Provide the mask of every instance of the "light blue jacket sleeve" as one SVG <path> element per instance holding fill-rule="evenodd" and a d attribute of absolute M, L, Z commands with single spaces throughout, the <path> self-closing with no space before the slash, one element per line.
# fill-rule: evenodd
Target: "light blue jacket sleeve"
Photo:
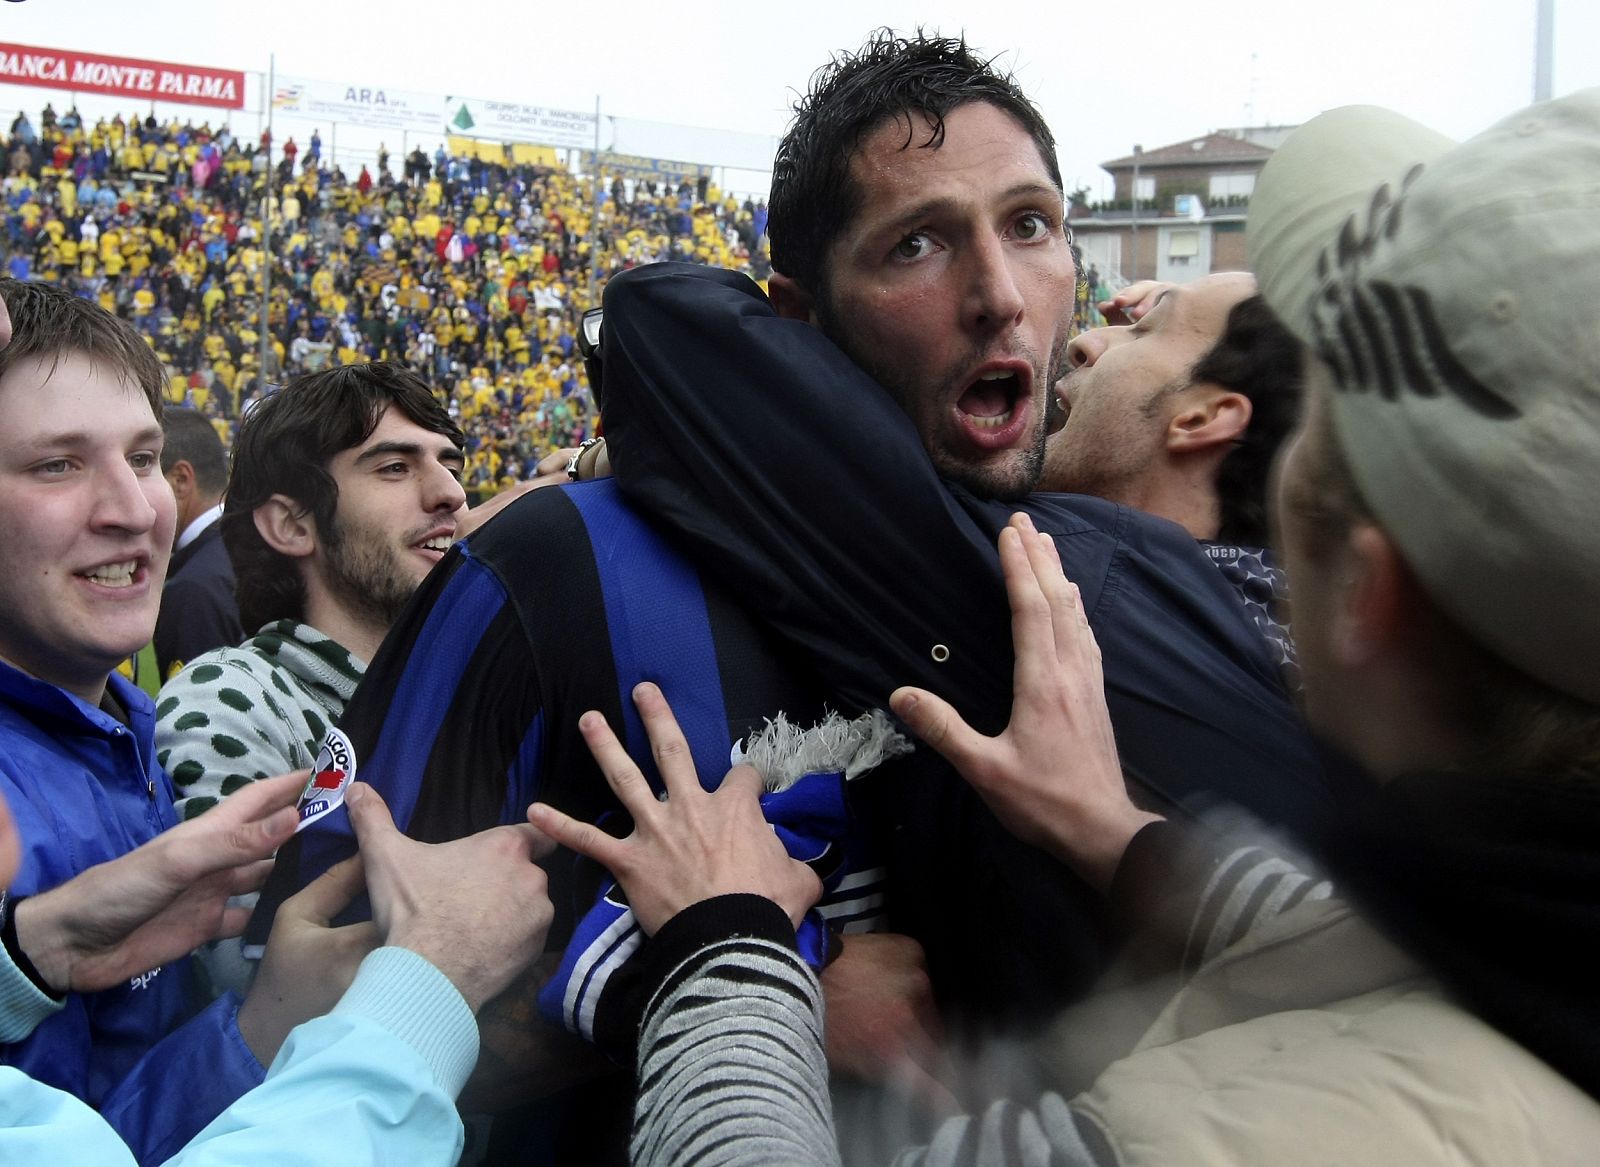
<path fill-rule="evenodd" d="M 404 949 L 385 948 L 367 956 L 353 985 L 332 1013 L 295 1028 L 261 1085 L 236 1101 L 169 1162 L 174 1167 L 285 1165 L 354 1167 L 361 1164 L 452 1165 L 463 1147 L 463 1132 L 454 1101 L 476 1061 L 479 1035 L 472 1013 L 448 979 L 426 960 Z M 134 1157 L 107 1122 L 77 1098 L 36 1082 L 16 1070 L 0 1066 L 0 1164 L 49 1163 L 56 1167 L 132 1167 Z"/>
<path fill-rule="evenodd" d="M 53 999 L 36 987 L 28 977 L 17 967 L 4 947 L 0 945 L 0 1044 L 17 1042 L 27 1038 L 41 1022 L 62 1009 L 65 1002 Z"/>
<path fill-rule="evenodd" d="M 478 1058 L 478 1030 L 472 1013 L 450 981 L 425 959 L 402 948 L 383 948 L 365 958 L 354 983 L 331 1014 L 300 1025 L 290 1035 L 263 1084 L 232 1105 L 169 1162 L 175 1167 L 305 1164 L 455 1164 L 463 1146 L 463 1130 L 454 1102 Z"/>

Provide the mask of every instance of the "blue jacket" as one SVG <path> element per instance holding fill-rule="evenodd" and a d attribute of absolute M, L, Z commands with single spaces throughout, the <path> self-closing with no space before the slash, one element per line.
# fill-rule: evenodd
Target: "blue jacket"
<path fill-rule="evenodd" d="M 70 994 L 65 1006 L 22 1041 L 0 1046 L 0 1061 L 97 1107 L 143 1162 L 165 1159 L 239 1096 L 262 1080 L 264 1071 L 239 1034 L 236 1023 L 237 998 L 227 995 L 196 1014 L 199 997 L 188 960 L 179 960 L 100 994 Z M 0 662 L 0 788 L 15 818 L 25 851 L 11 894 L 20 897 L 55 887 L 92 866 L 119 857 L 176 824 L 172 786 L 154 756 L 154 706 L 147 696 L 115 674 L 108 690 L 128 712 L 128 725 L 55 687 Z"/>

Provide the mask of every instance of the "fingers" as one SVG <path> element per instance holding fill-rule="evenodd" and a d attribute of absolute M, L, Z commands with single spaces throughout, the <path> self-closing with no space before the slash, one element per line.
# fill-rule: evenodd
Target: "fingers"
<path fill-rule="evenodd" d="M 1030 544 L 1036 544 L 1039 537 L 1028 517 L 1018 513 L 1001 533 L 999 540 L 999 554 L 1011 612 L 1013 645 L 1016 662 L 1015 687 L 1020 690 L 1041 677 L 1054 663 L 1051 608 L 1047 595 L 1040 586 Z"/>
<path fill-rule="evenodd" d="M 644 777 L 601 714 L 591 709 L 579 719 L 580 733 L 614 793 L 636 821 L 648 816 L 656 798 Z"/>
<path fill-rule="evenodd" d="M 511 838 L 518 854 L 530 864 L 553 851 L 556 844 L 549 836 L 530 823 L 523 823 L 490 828 L 488 833 Z"/>
<path fill-rule="evenodd" d="M 717 789 L 717 793 L 729 792 L 737 796 L 746 796 L 757 801 L 765 791 L 765 785 L 761 775 L 752 765 L 741 764 L 730 769 Z"/>
<path fill-rule="evenodd" d="M 555 843 L 593 860 L 615 873 L 627 854 L 626 842 L 607 834 L 597 826 L 579 821 L 547 804 L 535 803 L 528 809 L 528 818 L 533 826 Z"/>
<path fill-rule="evenodd" d="M 292 836 L 298 820 L 295 804 L 309 773 L 303 770 L 247 784 L 204 815 L 173 827 L 163 838 L 174 866 L 170 874 L 185 882 L 231 866 L 267 858 Z"/>
<path fill-rule="evenodd" d="M 635 686 L 633 699 L 646 729 L 658 770 L 662 777 L 669 798 L 700 789 L 688 743 L 659 687 L 648 681 Z"/>
<path fill-rule="evenodd" d="M 333 866 L 284 903 L 280 914 L 287 914 L 324 927 L 349 905 L 364 886 L 364 868 L 360 853 Z"/>
<path fill-rule="evenodd" d="M 265 859 L 252 863 L 240 865 L 226 873 L 226 891 L 229 896 L 241 895 L 260 890 L 273 870 L 275 860 Z"/>
<path fill-rule="evenodd" d="M 890 695 L 890 707 L 915 735 L 964 773 L 966 764 L 986 738 L 968 726 L 952 706 L 932 693 L 911 687 L 902 687 Z"/>

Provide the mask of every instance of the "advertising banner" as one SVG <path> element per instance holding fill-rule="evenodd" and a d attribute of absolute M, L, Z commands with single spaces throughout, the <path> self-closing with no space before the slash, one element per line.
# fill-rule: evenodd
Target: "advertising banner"
<path fill-rule="evenodd" d="M 67 50 L 33 47 L 0 42 L 0 82 L 131 97 L 146 101 L 162 101 L 236 109 L 244 108 L 244 73 L 240 71 L 127 58 Z"/>
<path fill-rule="evenodd" d="M 610 152 L 600 152 L 597 163 L 595 152 L 588 150 L 582 154 L 583 169 L 592 174 L 597 168 L 606 173 L 646 179 L 652 178 L 695 179 L 712 176 L 714 166 Z"/>
<path fill-rule="evenodd" d="M 595 143 L 597 118 L 594 113 L 507 102 L 486 101 L 453 96 L 446 99 L 444 129 L 446 133 L 500 141 L 533 143 L 547 146 L 592 149 Z"/>
<path fill-rule="evenodd" d="M 273 106 L 275 111 L 334 123 L 353 124 L 380 130 L 432 134 L 438 132 L 440 111 L 445 99 L 440 95 L 420 93 L 374 84 L 370 79 L 351 77 L 336 82 L 280 76 L 275 79 Z"/>

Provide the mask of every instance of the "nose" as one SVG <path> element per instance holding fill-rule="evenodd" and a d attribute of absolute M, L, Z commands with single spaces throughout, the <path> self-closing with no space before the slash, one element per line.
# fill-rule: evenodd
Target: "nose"
<path fill-rule="evenodd" d="M 430 512 L 451 514 L 465 506 L 466 500 L 464 489 L 454 473 L 442 463 L 434 463 L 424 480 L 424 509 Z"/>
<path fill-rule="evenodd" d="M 97 527 L 121 530 L 141 534 L 153 528 L 157 517 L 156 507 L 147 493 L 147 487 L 153 482 L 156 488 L 170 493 L 170 486 L 159 474 L 143 478 L 128 464 L 120 460 L 96 475 L 96 495 L 91 519 Z"/>
<path fill-rule="evenodd" d="M 1108 326 L 1087 330 L 1079 334 L 1070 341 L 1067 347 L 1067 358 L 1070 369 L 1093 366 L 1122 333 L 1127 332 L 1125 327 Z"/>
<path fill-rule="evenodd" d="M 980 238 L 969 254 L 969 304 L 967 314 L 970 325 L 978 331 L 1000 331 L 1018 322 L 1023 314 L 1024 302 L 1008 250 L 1000 238 L 986 235 Z"/>

